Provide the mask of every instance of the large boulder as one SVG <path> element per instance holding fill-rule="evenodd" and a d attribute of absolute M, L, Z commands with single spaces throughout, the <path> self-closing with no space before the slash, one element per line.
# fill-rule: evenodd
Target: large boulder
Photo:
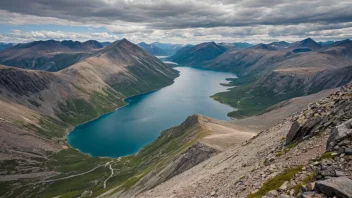
<path fill-rule="evenodd" d="M 329 197 L 333 197 L 335 196 L 339 198 L 352 198 L 352 180 L 346 177 L 334 177 L 336 178 L 332 178 L 325 180 L 316 182 L 316 189 L 320 192 L 324 194 Z"/>
<path fill-rule="evenodd" d="M 349 119 L 349 120 L 333 128 L 329 137 L 327 141 L 326 149 L 329 151 L 332 151 L 334 147 L 343 141 L 345 142 L 343 145 L 349 147 L 347 146 L 351 143 L 352 137 L 352 119 Z"/>
<path fill-rule="evenodd" d="M 304 137 L 309 137 L 313 135 L 316 130 L 317 129 L 321 126 L 320 124 L 322 120 L 322 118 L 318 117 L 312 117 L 314 118 L 309 119 L 301 125 L 296 121 L 292 124 L 290 129 L 286 137 L 286 140 L 285 145 L 288 145 L 294 142 L 297 142 L 303 140 Z"/>

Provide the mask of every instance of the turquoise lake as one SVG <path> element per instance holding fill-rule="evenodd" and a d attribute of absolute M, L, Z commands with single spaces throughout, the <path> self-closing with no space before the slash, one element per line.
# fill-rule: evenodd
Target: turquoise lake
<path fill-rule="evenodd" d="M 159 90 L 131 97 L 124 100 L 130 104 L 111 113 L 103 115 L 96 119 L 78 126 L 71 132 L 67 136 L 67 142 L 73 147 L 92 156 L 102 156 L 117 157 L 135 153 L 141 148 L 157 139 L 161 131 L 180 124 L 189 116 L 195 114 L 202 114 L 216 119 L 225 120 L 230 120 L 226 113 L 235 110 L 231 107 L 220 103 L 209 97 L 213 94 L 224 91 L 228 88 L 219 84 L 226 83 L 226 78 L 237 78 L 234 74 L 222 72 L 218 72 L 192 67 L 175 67 L 176 70 L 180 71 L 180 75 L 173 84 Z"/>

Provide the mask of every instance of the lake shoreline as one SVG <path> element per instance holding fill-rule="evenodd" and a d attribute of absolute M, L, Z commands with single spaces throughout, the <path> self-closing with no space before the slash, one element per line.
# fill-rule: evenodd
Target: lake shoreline
<path fill-rule="evenodd" d="M 159 136 L 162 131 L 177 125 L 183 122 L 186 117 L 195 114 L 202 114 L 202 112 L 195 111 L 185 115 L 176 115 L 179 117 L 176 119 L 170 118 L 165 124 L 165 119 L 157 122 L 159 126 L 154 129 L 150 127 L 151 124 L 147 120 L 152 118 L 153 116 L 147 115 L 149 116 L 129 117 L 127 114 L 127 117 L 122 119 L 127 119 L 127 123 L 131 122 L 130 118 L 137 119 L 136 121 L 131 120 L 133 124 L 133 122 L 139 122 L 138 127 L 144 127 L 144 122 L 147 121 L 146 130 L 145 134 L 152 134 L 144 139 L 143 140 L 143 136 L 139 137 L 138 144 L 130 143 L 134 146 L 130 146 L 132 150 L 137 149 L 136 151 L 130 152 L 127 150 L 118 151 L 121 149 L 109 149 L 110 142 L 100 148 L 99 145 L 101 142 L 97 144 L 93 143 L 97 140 L 93 140 L 87 141 L 92 137 L 86 137 L 91 135 L 85 131 L 89 130 L 94 130 L 90 133 L 105 133 L 107 132 L 101 132 L 105 130 L 104 127 L 106 128 L 106 123 L 100 127 L 95 129 L 89 128 L 97 124 L 94 122 L 103 122 L 100 120 L 107 120 L 117 115 L 109 115 L 112 114 L 122 114 L 132 108 L 130 99 L 134 99 L 135 100 L 132 104 L 138 103 L 142 98 L 147 98 L 155 96 L 159 93 L 166 92 L 171 89 L 173 89 L 169 87 L 177 87 L 176 83 L 181 84 L 185 79 L 179 79 L 186 77 L 187 83 L 181 86 L 188 86 L 187 82 L 191 84 L 193 76 L 188 76 L 194 73 L 187 73 L 183 76 L 181 71 L 196 71 L 201 74 L 197 74 L 206 76 L 199 76 L 198 83 L 202 82 L 201 84 L 203 85 L 203 81 L 206 82 L 207 87 L 218 87 L 210 89 L 210 92 L 206 89 L 205 90 L 201 88 L 200 90 L 192 88 L 190 92 L 199 92 L 204 94 L 195 97 L 201 97 L 201 102 L 210 100 L 212 105 L 208 105 L 209 107 L 223 105 L 221 111 L 225 113 L 220 113 L 222 116 L 219 117 L 219 111 L 214 114 L 206 114 L 206 116 L 214 117 L 216 119 L 227 120 L 229 121 L 233 119 L 227 116 L 227 113 L 234 109 L 230 105 L 222 104 L 210 97 L 214 94 L 220 91 L 225 91 L 226 87 L 222 85 L 229 77 L 232 78 L 238 77 L 233 74 L 225 72 L 219 72 L 206 69 L 199 67 L 178 66 L 180 73 L 178 77 L 170 85 L 143 93 L 134 95 L 124 98 L 124 100 L 127 104 L 123 106 L 117 108 L 113 111 L 103 114 L 94 119 L 78 125 L 72 130 L 66 134 L 66 144 L 82 153 L 87 154 L 92 157 L 99 157 L 118 158 L 118 157 L 134 155 L 141 149 L 147 145 L 155 141 Z M 114 131 L 118 130 L 121 131 L 117 134 L 126 133 L 122 131 L 126 130 L 126 121 L 123 121 L 122 125 L 114 128 L 108 130 L 112 130 Z M 78 132 L 84 130 L 84 133 L 83 139 L 80 138 L 79 142 L 84 141 L 90 142 L 90 147 L 85 146 L 78 146 L 80 145 L 84 145 L 84 143 L 77 143 L 79 134 L 83 132 Z M 99 148 L 97 151 L 91 152 L 90 148 L 91 146 L 95 148 Z M 134 123 L 134 126 L 128 127 L 127 126 L 127 130 L 135 130 L 132 128 L 136 128 Z M 118 136 L 115 131 L 113 133 L 112 139 L 114 139 L 114 136 Z M 116 147 L 125 148 L 129 147 L 123 147 L 124 143 L 114 145 L 118 145 L 122 144 L 122 147 L 118 146 Z M 191 98 L 194 102 L 198 100 L 192 96 Z M 181 98 L 177 96 L 177 100 L 181 99 L 184 100 L 183 95 Z M 121 120 L 114 120 L 111 122 L 121 122 Z M 155 108 L 155 102 L 150 104 Z M 186 104 L 189 102 L 181 102 L 181 104 Z M 77 131 L 73 136 L 69 136 L 76 131 Z M 204 99 L 206 93 L 210 93 Z M 122 154 L 113 154 L 111 153 L 120 153 Z M 180 110 L 176 108 L 176 112 Z M 180 100 L 179 104 L 175 104 L 180 106 Z M 219 107 L 215 107 L 214 111 L 216 111 L 215 109 Z M 207 73 L 209 72 L 215 72 L 213 73 Z M 174 106 L 174 103 L 170 103 Z M 106 146 L 106 149 L 102 148 Z M 169 96 L 166 94 L 167 98 Z M 189 99 L 186 97 L 187 101 Z M 110 150 L 106 152 L 105 150 Z M 105 152 L 106 154 L 101 154 Z M 149 107 L 148 102 L 147 106 Z M 152 123 L 156 121 L 154 120 Z M 123 154 L 124 152 L 127 154 Z M 164 91 L 162 90 L 167 89 Z M 121 112 L 119 111 L 124 110 Z M 150 111 L 153 112 L 154 110 Z M 209 79 L 209 81 L 206 80 Z"/>

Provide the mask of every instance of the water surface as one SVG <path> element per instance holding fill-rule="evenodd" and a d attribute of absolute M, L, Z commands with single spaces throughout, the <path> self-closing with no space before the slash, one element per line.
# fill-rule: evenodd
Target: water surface
<path fill-rule="evenodd" d="M 174 84 L 156 91 L 128 98 L 125 100 L 130 104 L 111 113 L 102 116 L 92 121 L 83 124 L 76 127 L 72 132 L 67 135 L 68 143 L 73 147 L 79 149 L 82 153 L 87 153 L 93 156 L 104 156 L 117 157 L 135 153 L 141 148 L 155 140 L 159 135 L 161 131 L 180 124 L 189 116 L 195 114 L 202 114 L 216 119 L 229 120 L 227 113 L 234 110 L 232 107 L 219 103 L 209 97 L 214 94 L 226 90 L 226 87 L 220 85 L 220 83 L 225 83 L 227 78 L 235 78 L 236 76 L 232 74 L 223 72 L 217 72 L 198 68 L 186 67 L 176 67 L 180 72 L 180 77 L 176 78 Z"/>

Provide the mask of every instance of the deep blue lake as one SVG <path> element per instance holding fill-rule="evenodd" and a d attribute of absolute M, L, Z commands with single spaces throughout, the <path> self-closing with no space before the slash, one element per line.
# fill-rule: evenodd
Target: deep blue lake
<path fill-rule="evenodd" d="M 217 102 L 208 96 L 227 90 L 227 87 L 221 86 L 220 83 L 225 83 L 227 78 L 235 78 L 236 76 L 230 73 L 212 71 L 199 68 L 187 67 L 176 67 L 175 69 L 180 71 L 180 77 L 176 78 L 174 84 L 156 91 L 131 97 L 125 100 L 130 104 L 111 113 L 103 115 L 96 119 L 78 126 L 71 132 L 67 136 L 67 142 L 73 147 L 79 149 L 82 153 L 87 153 L 93 156 L 102 156 L 117 157 L 135 153 L 141 148 L 155 140 L 159 135 L 161 131 L 180 124 L 189 116 L 195 114 L 202 114 L 216 119 L 229 120 L 226 114 L 234 109 L 231 107 Z"/>

